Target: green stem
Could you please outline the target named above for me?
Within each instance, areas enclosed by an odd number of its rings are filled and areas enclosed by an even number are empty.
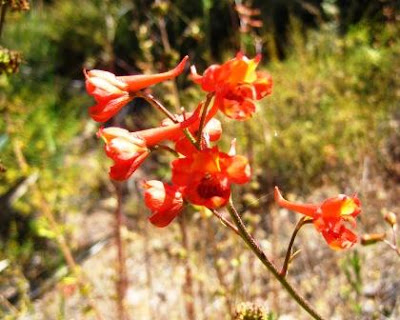
[[[179,153],[177,152],[173,149],[172,148],[165,145],[156,145],[156,146],[151,149],[154,150],[160,150],[158,149],[164,150],[168,152],[169,152],[176,157],[179,157]]]
[[[184,133],[187,138],[194,146],[197,150],[200,150],[200,147],[197,145],[196,140],[190,131],[187,128],[183,130]]]
[[[270,260],[267,257],[263,251],[256,242],[254,238],[250,234],[247,230],[240,216],[234,206],[231,200],[230,200],[227,208],[233,220],[237,227],[241,237],[249,247],[259,259],[281,284],[284,288],[301,307],[311,315],[314,319],[319,320],[323,320],[322,316],[320,316],[314,308],[294,289],[280,273]]]
[[[294,242],[295,239],[300,229],[306,224],[312,223],[314,221],[308,217],[305,216],[300,219],[296,225],[291,237],[286,254],[285,260],[281,270],[280,273],[283,277],[286,277],[288,270],[289,263],[292,257],[292,249]]]

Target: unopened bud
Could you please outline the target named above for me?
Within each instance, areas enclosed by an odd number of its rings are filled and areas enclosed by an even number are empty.
[[[385,239],[386,235],[385,233],[375,233],[373,234],[365,234],[361,236],[361,244],[365,246],[377,243],[378,242],[382,241]]]
[[[396,214],[390,211],[388,211],[384,213],[384,217],[385,221],[393,227],[393,226],[397,224],[397,219]]]

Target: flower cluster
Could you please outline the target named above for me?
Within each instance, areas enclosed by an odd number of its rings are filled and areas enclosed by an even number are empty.
[[[149,221],[159,227],[165,227],[182,211],[185,202],[214,209],[226,206],[231,196],[231,184],[245,184],[250,180],[251,172],[247,158],[237,154],[234,140],[228,153],[222,152],[216,144],[222,133],[221,123],[215,118],[218,110],[231,119],[242,121],[250,118],[256,110],[256,102],[272,93],[272,77],[266,72],[255,71],[262,57],[258,55],[251,60],[239,52],[236,57],[220,65],[213,65],[206,69],[202,75],[198,74],[195,67],[191,67],[191,78],[207,95],[207,99],[199,103],[194,112],[185,112],[179,115],[174,115],[167,110],[153,97],[141,91],[145,88],[178,76],[184,71],[187,60],[187,56],[172,70],[162,73],[150,75],[117,76],[109,72],[98,70],[85,71],[87,92],[95,98],[97,104],[89,109],[90,116],[97,122],[106,122],[136,97],[145,97],[168,116],[158,127],[132,132],[122,128],[112,127],[100,128],[98,135],[105,141],[105,152],[114,162],[109,173],[113,180],[122,181],[128,179],[152,152],[163,147],[173,152],[177,156],[171,163],[172,176],[170,184],[155,180],[146,181],[143,185],[145,205],[152,211]],[[286,201],[276,187],[275,198],[280,206],[302,213],[312,219],[314,225],[332,248],[339,249],[350,247],[357,241],[357,236],[345,226],[345,222],[355,223],[354,219],[360,212],[360,203],[357,197],[349,197],[342,195],[329,199],[318,205],[299,204]]]
[[[226,205],[230,197],[232,184],[244,184],[250,180],[251,171],[247,158],[236,154],[234,141],[228,153],[220,151],[217,145],[212,145],[220,139],[222,132],[221,123],[214,117],[219,110],[232,119],[243,120],[249,118],[255,110],[255,101],[271,94],[272,80],[268,74],[255,71],[261,56],[250,59],[239,53],[236,57],[222,65],[214,65],[207,69],[200,77],[192,66],[192,79],[208,93],[207,100],[200,103],[194,112],[177,115],[166,114],[170,117],[163,120],[159,127],[133,132],[117,127],[100,128],[97,135],[105,141],[105,152],[114,162],[110,169],[109,175],[113,180],[122,181],[130,177],[156,147],[169,142],[178,157],[171,162],[172,174],[172,184],[154,180],[143,182],[145,204],[152,212],[150,222],[159,227],[167,226],[182,210],[185,202],[213,209],[219,208]],[[97,122],[106,122],[136,97],[143,96],[141,90],[158,83],[175,78],[183,72],[188,58],[187,56],[173,69],[163,73],[147,75],[117,76],[107,71],[97,70],[84,71],[87,92],[95,98],[97,104],[89,109],[90,116]]]

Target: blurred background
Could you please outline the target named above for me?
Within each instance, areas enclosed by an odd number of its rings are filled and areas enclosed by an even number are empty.
[[[231,138],[237,138],[238,153],[248,155],[253,167],[252,183],[234,188],[233,197],[251,230],[277,265],[282,263],[291,233],[299,216],[278,208],[273,202],[272,190],[276,184],[290,200],[317,202],[339,193],[358,194],[364,206],[357,230],[358,234],[391,232],[381,213],[389,211],[400,213],[400,2],[387,0],[257,0],[249,1],[217,0],[91,0],[49,1],[6,0],[1,7],[0,46],[0,317],[6,319],[94,319],[93,300],[106,319],[115,319],[115,275],[116,256],[113,233],[115,193],[107,174],[111,161],[105,157],[102,144],[95,136],[98,126],[88,115],[87,109],[95,103],[85,92],[82,69],[106,69],[119,75],[168,71],[187,53],[200,73],[209,65],[229,60],[240,50],[250,57],[262,52],[260,69],[270,73],[274,81],[273,94],[259,102],[258,111],[251,120],[239,124],[221,117],[224,133],[223,149],[228,150]],[[234,234],[202,208],[188,208],[183,218],[164,229],[156,229],[146,220],[150,213],[143,207],[140,183],[144,178],[168,180],[170,156],[156,152],[124,186],[124,212],[127,216],[127,227],[123,234],[127,245],[127,266],[129,281],[126,304],[131,319],[190,319],[187,306],[190,302],[195,319],[245,319],[240,310],[248,307],[265,314],[264,319],[308,319]],[[291,267],[288,278],[327,319],[400,319],[400,257],[384,243],[337,252],[332,251],[309,225],[298,236],[294,248],[302,250]],[[188,69],[176,80],[151,88],[153,94],[174,112],[182,106],[191,111],[205,96],[188,78]],[[158,125],[162,117],[143,101],[136,99],[109,123],[136,130]],[[61,239],[87,274],[89,286],[79,286],[75,273],[67,273]],[[191,286],[187,286],[188,267],[191,271]]]

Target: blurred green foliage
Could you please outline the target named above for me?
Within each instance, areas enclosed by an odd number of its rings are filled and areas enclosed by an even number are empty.
[[[330,28],[310,32],[307,37],[296,29],[298,24],[291,24],[295,28],[292,33],[294,46],[290,55],[285,61],[270,64],[268,68],[274,79],[274,91],[272,96],[263,100],[259,109],[262,115],[258,115],[247,128],[248,141],[253,141],[256,166],[263,169],[263,180],[268,187],[278,183],[298,192],[308,192],[324,183],[335,183],[343,189],[350,188],[355,191],[362,174],[363,161],[368,157],[382,170],[382,153],[376,152],[383,149],[387,141],[392,120],[397,117],[400,82],[398,76],[400,69],[400,63],[395,57],[400,53],[400,43],[397,41],[399,30],[390,26],[373,26],[365,24],[354,26],[345,37],[335,36],[335,30]]]

